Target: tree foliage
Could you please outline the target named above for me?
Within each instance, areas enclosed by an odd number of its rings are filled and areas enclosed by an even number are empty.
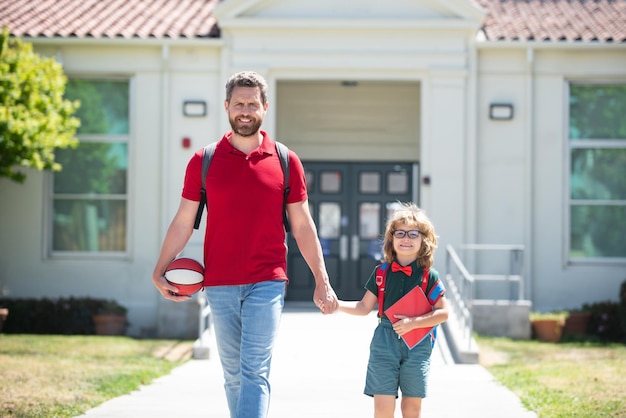
[[[78,118],[72,117],[79,106],[78,100],[73,102],[64,98],[65,87],[67,80],[61,65],[51,58],[44,58],[33,52],[32,45],[15,38],[10,38],[8,29],[4,28],[0,34],[0,177],[6,177],[17,182],[23,182],[26,176],[18,167],[28,167],[40,170],[60,170],[61,166],[55,159],[55,148],[75,147],[78,143],[75,134],[80,123]]]

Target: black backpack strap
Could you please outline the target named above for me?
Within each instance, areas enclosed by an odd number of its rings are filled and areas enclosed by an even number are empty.
[[[204,208],[207,204],[206,195],[206,176],[216,148],[217,143],[215,142],[206,146],[203,151],[201,179],[202,179],[201,198],[198,208],[194,225],[194,229],[198,229],[202,216]],[[283,221],[286,232],[290,232],[290,226],[286,211],[286,201],[290,190],[289,185],[290,172],[289,167],[289,150],[285,145],[277,141],[276,142],[276,147],[284,177],[284,184],[285,184],[283,200]]]
[[[198,208],[194,225],[194,229],[198,229],[200,224],[204,208],[207,204],[206,195],[206,178],[211,161],[215,152],[216,147],[217,143],[214,142],[207,145],[203,150],[202,164],[201,179],[202,183],[201,190],[201,196]]]
[[[287,147],[283,144],[275,140],[277,151],[280,161],[284,176],[284,182],[285,188],[284,188],[283,211],[283,222],[286,232],[290,232],[291,230],[286,210],[287,197],[290,191],[289,182],[290,177],[289,162],[289,151]]]

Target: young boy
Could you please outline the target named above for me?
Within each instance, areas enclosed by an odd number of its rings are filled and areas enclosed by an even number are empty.
[[[447,320],[448,316],[448,305],[444,296],[445,290],[439,279],[439,273],[432,268],[434,251],[437,246],[437,238],[432,224],[423,211],[414,204],[408,203],[402,205],[392,216],[387,225],[384,238],[383,250],[384,262],[391,263],[386,274],[382,315],[372,338],[364,393],[374,398],[374,418],[393,418],[399,388],[402,392],[401,409],[403,418],[420,418],[422,399],[426,396],[427,380],[430,368],[430,358],[434,341],[433,331],[411,350],[401,337],[415,328],[433,327]],[[421,316],[411,317],[396,314],[394,318],[388,318],[383,312],[417,286],[421,286],[425,269],[429,269],[425,294],[433,310]],[[355,315],[368,315],[378,303],[377,273],[375,269],[366,284],[366,292],[360,301],[339,301],[339,311]]]

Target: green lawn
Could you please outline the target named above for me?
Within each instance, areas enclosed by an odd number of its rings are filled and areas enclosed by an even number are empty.
[[[604,344],[584,342],[576,343],[542,343],[534,340],[524,341],[476,336],[480,349],[480,362],[502,383],[520,397],[525,407],[537,413],[540,418],[565,417],[626,417],[626,347],[622,344]]]
[[[164,374],[186,361],[190,353],[191,342],[164,340],[137,340],[124,337],[78,336],[12,335],[0,334],[0,417],[73,417],[111,398],[128,393]],[[626,417],[626,347],[620,344],[574,343],[555,344],[476,336],[481,352],[480,361],[496,378],[520,397],[527,408],[536,412],[541,418],[562,417]]]
[[[125,337],[38,335],[22,335],[0,334],[0,375],[2,379],[0,386],[0,417],[73,417],[109,399],[132,391],[158,377],[166,374],[189,358],[191,342],[167,340],[138,340]]]

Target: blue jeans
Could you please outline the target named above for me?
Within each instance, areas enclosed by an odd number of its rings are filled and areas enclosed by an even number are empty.
[[[265,418],[268,412],[270,393],[269,375],[273,349],[279,326],[281,314],[284,304],[285,282],[276,280],[246,285],[228,286],[211,286],[205,288],[206,297],[210,306],[217,344],[225,381],[224,385],[231,418]]]

